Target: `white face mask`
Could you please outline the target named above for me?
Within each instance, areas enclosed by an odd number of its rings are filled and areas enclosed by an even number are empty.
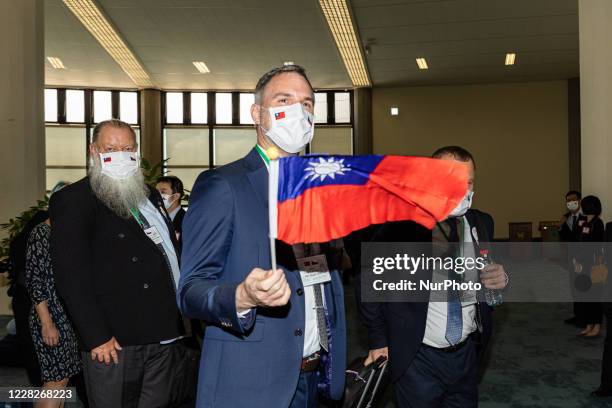
[[[120,152],[98,153],[101,161],[101,172],[106,175],[114,179],[121,180],[127,179],[138,171],[139,171],[139,158],[137,152],[130,152],[118,151]]]
[[[471,206],[472,200],[474,193],[473,191],[468,191],[465,196],[462,200],[453,211],[449,214],[449,218],[463,216],[468,210]]]
[[[171,207],[176,200],[171,200],[172,195],[165,194],[161,194],[161,196],[163,200],[165,208],[168,209]]]
[[[577,201],[570,201],[566,203],[566,205],[568,210],[573,212],[578,210],[579,208],[579,202]]]
[[[266,108],[270,116],[270,129],[266,129],[260,125],[270,139],[279,147],[287,153],[298,153],[312,140],[314,133],[314,116],[304,108],[299,102],[289,106],[283,106]]]

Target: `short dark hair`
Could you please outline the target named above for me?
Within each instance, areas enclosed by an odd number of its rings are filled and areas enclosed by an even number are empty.
[[[433,158],[440,158],[446,155],[450,155],[457,160],[465,162],[471,161],[475,167],[475,161],[471,153],[467,150],[459,146],[447,146],[437,149],[432,155]]]
[[[123,129],[128,129],[132,135],[136,144],[136,135],[134,130],[129,124],[118,119],[110,119],[98,123],[93,129],[91,142],[94,143],[96,142],[103,128],[108,126]]]
[[[183,183],[178,177],[174,176],[162,176],[157,179],[156,184],[159,183],[169,183],[173,194],[179,193],[180,194],[180,198],[181,200],[184,196],[184,188]]]
[[[584,215],[592,215],[599,216],[602,211],[602,207],[600,199],[597,196],[590,195],[583,198],[581,202],[581,207]]]
[[[567,192],[565,196],[566,200],[570,195],[576,195],[579,201],[582,197],[581,192],[576,190],[571,190]]]
[[[314,90],[307,76],[304,68],[298,65],[284,65],[283,66],[274,68],[266,73],[259,79],[255,88],[254,95],[254,99],[256,104],[261,104],[262,100],[262,95],[265,88],[270,81],[275,77],[281,74],[288,73],[295,73],[303,77],[306,81],[314,94]]]

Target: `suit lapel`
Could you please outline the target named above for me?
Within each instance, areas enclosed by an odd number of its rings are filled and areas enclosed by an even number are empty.
[[[256,149],[254,147],[245,158],[245,165],[248,170],[247,177],[253,189],[259,203],[260,203],[267,213],[268,207],[268,171],[266,166]]]

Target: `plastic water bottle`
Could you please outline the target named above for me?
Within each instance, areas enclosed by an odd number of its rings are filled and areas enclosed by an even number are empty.
[[[485,297],[486,303],[490,306],[497,306],[503,303],[503,298],[502,291],[498,289],[494,289],[484,288]],[[483,257],[483,262],[486,266],[494,263],[492,259],[489,254],[489,249],[480,249],[480,255],[482,259]]]

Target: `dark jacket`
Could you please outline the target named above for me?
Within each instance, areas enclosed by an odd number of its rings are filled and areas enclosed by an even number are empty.
[[[52,224],[51,249],[57,289],[64,301],[85,350],[90,350],[108,341],[114,336],[121,346],[149,344],[177,337],[183,333],[181,317],[176,302],[171,272],[161,252],[133,218],[123,219],[110,210],[93,194],[88,177],[68,186],[52,196],[50,203],[50,215]],[[164,209],[162,199],[155,189],[150,189],[150,200],[165,216],[170,235],[174,239],[173,227]]]
[[[389,347],[389,359],[391,371],[391,377],[393,381],[399,379],[408,368],[422,343],[425,331],[428,309],[428,302],[391,302],[385,303],[361,302],[360,284],[357,284],[357,296],[360,315],[368,330],[369,350]],[[411,221],[404,221],[384,224],[374,236],[373,241],[380,242],[430,242],[432,238],[432,231]],[[493,219],[488,214],[475,210],[469,210],[465,215],[471,227],[476,227],[477,232],[480,242],[487,242],[492,239],[494,231]],[[480,352],[484,350],[491,334],[491,308],[485,303],[479,302],[477,313],[480,317],[482,330],[480,338]]]
[[[174,228],[175,231],[178,236],[178,243],[180,248],[182,248],[182,225],[184,217],[186,213],[186,212],[181,206],[177,212],[173,220],[172,219]]]
[[[576,225],[572,230],[565,221],[559,229],[559,236],[562,242],[575,242],[579,240],[579,229]],[[571,215],[570,211],[563,215],[568,219]]]

